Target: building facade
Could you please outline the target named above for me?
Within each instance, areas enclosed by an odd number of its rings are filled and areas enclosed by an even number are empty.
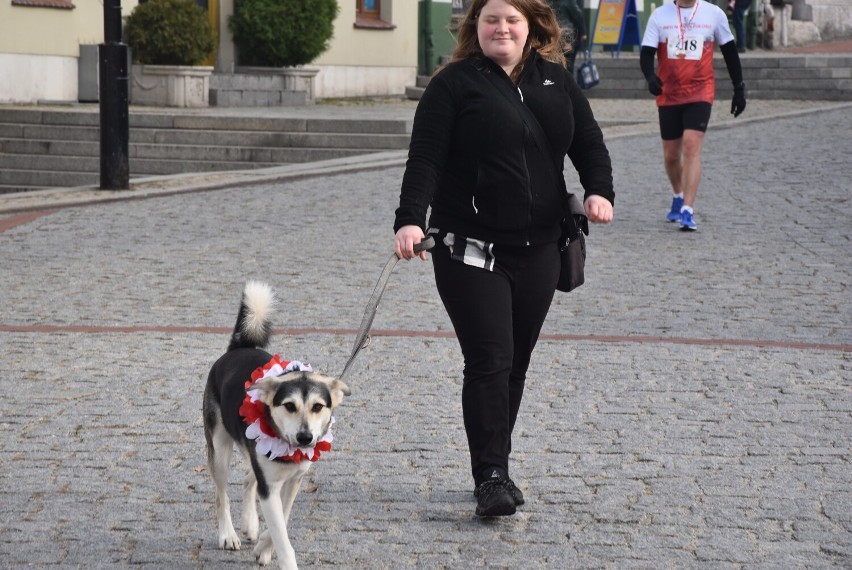
[[[99,45],[104,39],[103,3],[90,0],[0,0],[0,103],[74,102],[78,100],[82,46]],[[316,98],[400,95],[416,80],[418,61],[418,2],[411,0],[338,0],[340,11],[334,25],[334,35],[329,49],[309,66],[321,70],[316,78],[315,93]],[[237,55],[226,23],[234,8],[234,0],[208,0],[208,13],[221,41],[214,64],[217,72],[232,72],[237,64]],[[126,17],[137,4],[137,0],[122,0],[122,13]]]
[[[452,14],[464,9],[465,0],[338,0],[340,11],[334,23],[334,33],[329,49],[309,66],[318,69],[314,94],[316,98],[358,97],[403,95],[406,87],[415,84],[418,72],[429,75],[452,50],[455,40],[452,28]],[[81,57],[81,53],[93,53],[91,47],[103,42],[103,5],[92,0],[0,0],[0,103],[74,102],[79,99],[81,77],[97,77],[96,70],[87,70],[86,66],[97,65],[96,59]],[[813,21],[793,24],[813,29],[806,41],[815,41],[852,36],[852,2],[848,0],[793,0],[808,5]],[[227,24],[236,0],[196,0],[206,5],[211,22],[219,37],[219,46],[216,56],[208,63],[221,73],[232,73],[238,65],[238,57]],[[635,0],[641,27],[655,7],[666,0]],[[585,0],[584,5],[591,28],[600,0]],[[127,17],[139,0],[122,0],[122,14]],[[756,7],[765,0],[754,0]],[[724,0],[711,0],[720,5]]]
[[[76,101],[78,92],[78,63],[81,45],[102,43],[104,34],[103,8],[100,2],[63,0],[0,0],[0,102]],[[126,14],[130,10],[123,7]]]

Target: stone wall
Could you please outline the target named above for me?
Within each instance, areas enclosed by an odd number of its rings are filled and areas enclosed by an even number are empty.
[[[852,37],[852,2],[848,0],[807,0],[807,4],[812,7],[813,21],[819,31],[822,41]]]
[[[839,39],[852,37],[852,2],[848,0],[793,0],[793,4],[787,4],[783,7],[774,6],[777,39],[782,46],[798,46]],[[782,26],[782,16],[785,20]],[[786,43],[782,40],[786,36]]]

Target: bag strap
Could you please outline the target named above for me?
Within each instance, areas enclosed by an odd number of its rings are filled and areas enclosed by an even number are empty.
[[[480,58],[474,58],[472,62],[473,66],[484,75],[499,92],[517,109],[522,120],[532,134],[536,143],[542,151],[546,153],[555,178],[562,188],[564,197],[563,210],[566,217],[570,216],[575,220],[574,228],[568,227],[568,237],[571,241],[576,238],[581,229],[588,236],[588,224],[585,212],[580,201],[574,194],[567,191],[564,176],[555,167],[552,163],[553,153],[548,139],[536,116],[523,101],[523,94],[519,87],[513,89],[511,84],[490,69],[487,63]],[[579,205],[579,212],[576,206]]]

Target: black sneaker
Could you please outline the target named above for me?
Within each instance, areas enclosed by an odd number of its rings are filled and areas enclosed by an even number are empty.
[[[515,484],[510,478],[508,482],[510,486],[510,491],[516,506],[520,506],[524,504],[525,500],[523,494],[519,488]],[[479,498],[479,487],[476,487],[473,493],[475,498]]]
[[[477,499],[477,506],[475,512],[477,516],[485,517],[504,516],[511,515],[516,512],[516,506],[515,499],[512,492],[512,485],[509,479],[496,479],[488,480],[478,485],[474,493]]]
[[[525,501],[523,494],[520,490],[510,478],[509,482],[512,495],[516,506],[524,505]]]

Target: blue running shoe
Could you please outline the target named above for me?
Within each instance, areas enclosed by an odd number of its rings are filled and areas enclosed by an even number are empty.
[[[684,199],[681,197],[674,197],[672,202],[671,211],[667,214],[666,219],[671,222],[679,222],[681,219],[681,209],[684,203]]]
[[[697,225],[693,218],[693,213],[687,210],[681,212],[680,226],[681,230],[689,231],[693,231],[697,230]]]

